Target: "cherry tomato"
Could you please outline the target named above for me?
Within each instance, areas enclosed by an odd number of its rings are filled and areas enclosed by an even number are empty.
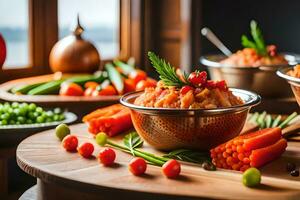
[[[116,156],[115,151],[113,149],[109,148],[106,148],[104,149],[99,153],[98,158],[101,163],[106,166],[110,166],[114,163]]]
[[[69,135],[65,136],[62,142],[62,146],[68,151],[76,151],[78,144],[78,140],[76,136],[72,135]]]
[[[135,91],[136,85],[134,81],[135,80],[129,79],[125,79],[124,82],[125,89],[125,93]]]
[[[87,88],[86,88],[84,92],[84,96],[92,96],[92,95],[95,90],[94,88],[89,87]]]
[[[97,82],[91,81],[89,81],[85,83],[84,86],[86,88],[91,88],[95,89],[99,84]]]
[[[135,70],[131,72],[130,73],[128,77],[133,80],[134,80],[135,84],[136,84],[140,81],[142,80],[146,80],[147,76],[147,75],[144,71],[140,70]]]
[[[130,161],[129,166],[129,170],[132,174],[137,176],[141,175],[145,173],[147,167],[147,163],[146,162],[143,158],[137,157],[135,158],[134,158]]]
[[[191,83],[195,86],[200,86],[206,83],[207,79],[207,73],[204,71],[200,72],[193,72],[189,75],[188,79],[190,83]]]
[[[168,161],[162,166],[163,175],[164,174],[167,178],[175,178],[179,175],[181,170],[181,166],[179,162],[173,159]]]
[[[221,81],[216,82],[216,87],[220,89],[221,90],[227,90],[228,88],[225,80],[221,80]]]
[[[63,96],[81,96],[85,93],[84,92],[81,86],[75,83],[64,83],[66,84],[62,84],[60,89],[59,94]]]
[[[212,89],[216,88],[216,82],[215,82],[211,80],[207,80],[207,83],[206,81],[205,87],[209,88],[207,89]]]
[[[194,88],[190,86],[186,85],[187,86],[183,86],[180,91],[181,94],[184,95],[188,92],[192,90],[194,90]]]
[[[105,89],[97,88],[97,89],[93,91],[92,96],[106,96],[113,95],[117,95],[117,91],[116,90],[112,85],[109,85],[104,88]]]
[[[94,150],[94,148],[93,144],[92,144],[88,142],[81,144],[78,148],[78,153],[85,158],[87,158],[91,157],[92,154]]]
[[[155,80],[151,79],[146,79],[148,80],[142,80],[137,83],[136,87],[136,91],[141,91],[148,87],[155,87],[157,83]]]

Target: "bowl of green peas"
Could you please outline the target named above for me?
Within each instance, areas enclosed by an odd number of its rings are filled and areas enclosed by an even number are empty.
[[[0,104],[0,146],[7,145],[16,144],[26,137],[34,133],[45,130],[50,129],[62,123],[69,124],[76,121],[77,117],[74,113],[68,112],[59,108],[55,108],[49,109],[43,108],[33,103],[5,102]]]

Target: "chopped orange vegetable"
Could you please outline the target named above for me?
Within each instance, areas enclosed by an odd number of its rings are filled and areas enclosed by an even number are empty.
[[[281,129],[279,128],[269,128],[265,129],[251,133],[239,136],[229,141],[214,148],[210,151],[213,163],[218,167],[221,168],[243,171],[251,167],[260,167],[277,158],[284,152],[287,146],[286,140],[282,138]]]
[[[130,92],[135,91],[136,84],[135,84],[134,80],[130,79],[125,79],[124,81],[125,93],[126,93]]]
[[[96,118],[104,116],[112,115],[118,112],[124,108],[121,104],[116,104],[102,108],[100,108],[90,113],[83,117],[83,122],[86,122],[94,118]]]
[[[93,134],[96,134],[100,132],[104,132],[109,136],[113,136],[117,134],[121,133],[132,128],[133,126],[131,119],[130,113],[129,109],[124,107],[119,104],[99,109],[91,113],[83,118],[83,121],[87,123],[89,132]]]

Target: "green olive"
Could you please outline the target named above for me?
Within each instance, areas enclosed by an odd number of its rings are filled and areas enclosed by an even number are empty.
[[[64,137],[70,134],[70,128],[65,124],[61,124],[57,126],[55,130],[56,136],[62,141]]]
[[[259,170],[255,168],[252,167],[252,168],[247,169],[243,174],[242,180],[244,185],[248,187],[254,187],[259,185],[261,181],[261,174]]]

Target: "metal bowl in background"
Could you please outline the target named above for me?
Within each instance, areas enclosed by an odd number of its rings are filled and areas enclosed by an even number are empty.
[[[125,94],[120,101],[123,105],[131,109],[131,117],[135,128],[139,135],[148,143],[155,148],[162,150],[169,150],[181,148],[197,149],[202,150],[208,150],[222,143],[231,139],[239,134],[243,127],[247,117],[247,115],[251,107],[257,105],[261,99],[259,95],[245,90],[237,89],[230,89],[234,95],[238,96],[246,102],[241,105],[226,108],[208,109],[184,109],[162,108],[155,108],[138,106],[133,103],[134,101],[142,92],[137,92]]]
[[[293,67],[283,67],[285,68],[281,68],[276,72],[278,76],[288,83],[289,83],[293,92],[297,102],[300,107],[300,78],[298,78],[291,76],[287,74],[288,71],[293,70]]]
[[[259,94],[264,97],[290,97],[292,94],[287,83],[276,75],[276,72],[279,68],[292,66],[298,64],[300,56],[295,54],[289,54],[285,53],[284,56],[288,63],[287,65],[272,65],[256,67],[247,66],[243,67],[229,66],[224,66],[219,62],[227,57],[223,55],[214,55],[202,56],[200,59],[200,63],[206,66],[208,70],[210,76],[212,80],[226,80],[229,87],[243,88],[244,89],[253,91]]]

